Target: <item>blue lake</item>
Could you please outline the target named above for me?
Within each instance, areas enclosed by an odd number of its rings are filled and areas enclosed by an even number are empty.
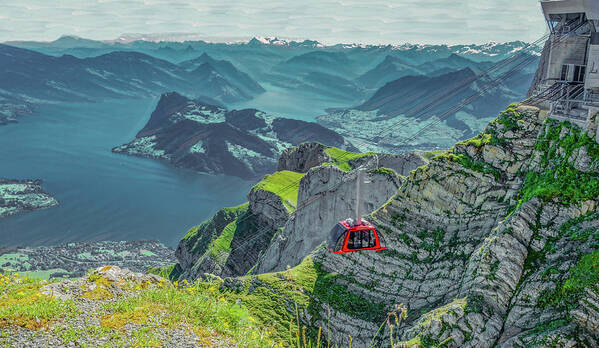
[[[61,104],[40,106],[35,114],[22,117],[19,123],[0,127],[0,177],[16,179],[42,179],[44,189],[59,200],[60,206],[0,220],[0,245],[49,245],[74,241],[127,240],[155,239],[174,247],[189,228],[202,222],[222,207],[238,205],[246,201],[246,194],[253,183],[235,177],[206,175],[174,167],[155,160],[113,154],[110,148],[130,141],[145,124],[157,103],[157,99],[112,101],[92,104]]]
[[[237,109],[253,108],[264,111],[276,116],[314,122],[318,116],[325,115],[328,108],[348,107],[353,106],[330,98],[313,93],[308,93],[291,89],[286,89],[270,85],[266,83],[261,84],[267,91],[248,101],[233,104],[229,107]]]

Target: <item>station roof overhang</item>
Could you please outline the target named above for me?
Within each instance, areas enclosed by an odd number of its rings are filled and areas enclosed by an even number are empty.
[[[595,0],[543,0],[541,3],[542,9],[545,16],[546,20],[550,20],[552,15],[577,14],[582,13],[586,14],[587,19],[592,20],[599,20],[599,1]]]

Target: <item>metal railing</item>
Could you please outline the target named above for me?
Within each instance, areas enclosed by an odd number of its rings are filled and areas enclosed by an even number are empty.
[[[586,24],[588,22],[584,18],[584,16],[581,16],[559,24],[552,28],[552,34],[557,36],[561,36],[568,35],[576,31]]]

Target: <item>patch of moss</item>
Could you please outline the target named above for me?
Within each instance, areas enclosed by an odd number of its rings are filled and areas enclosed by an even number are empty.
[[[517,104],[512,104],[504,111],[500,113],[500,116],[493,122],[503,125],[505,131],[512,131],[521,129],[520,123],[524,116],[523,114],[517,112]]]
[[[458,306],[465,310],[467,306],[467,298],[458,298],[460,299],[455,299],[450,303],[441,307],[440,307],[428,312],[424,316],[424,320],[419,324],[422,326],[428,326],[432,320],[441,320],[442,316],[450,312],[453,307]]]
[[[216,239],[211,242],[209,247],[207,253],[214,258],[217,259],[223,254],[229,253],[231,250],[231,243],[233,239],[237,227],[236,220],[226,226],[220,236]]]
[[[552,120],[547,120],[547,130],[537,141],[536,150],[542,153],[540,160],[541,171],[529,171],[526,175],[525,182],[517,196],[518,204],[512,210],[534,197],[538,197],[545,201],[556,199],[564,205],[568,205],[596,198],[599,194],[599,174],[591,172],[583,172],[575,168],[570,158],[574,151],[585,146],[588,155],[595,160],[599,159],[599,144],[582,132],[580,128],[568,122],[559,122]],[[567,129],[567,134],[560,138],[563,128]]]
[[[583,296],[585,289],[590,288],[594,289],[599,281],[599,250],[596,250],[591,253],[582,256],[575,267],[570,269],[568,278],[558,283],[555,289],[543,292],[538,300],[541,307],[552,306],[566,306],[567,308],[576,307],[579,299]]]
[[[447,151],[445,150],[438,150],[434,151],[429,151],[421,153],[421,156],[425,159],[429,161],[433,158]]]
[[[475,137],[458,143],[455,145],[472,146],[473,146],[477,148],[481,148],[482,146],[487,144],[490,143],[492,137],[491,134],[486,133],[482,133]]]
[[[498,181],[503,173],[498,169],[492,166],[485,162],[481,161],[477,161],[472,158],[466,154],[461,153],[457,154],[452,152],[445,152],[433,158],[433,161],[441,161],[446,160],[458,163],[467,169],[485,174],[492,175]]]
[[[294,211],[297,205],[297,199],[299,187],[299,183],[304,174],[290,171],[281,171],[265,176],[261,181],[252,188],[252,190],[264,190],[278,195],[285,206],[290,211]]]
[[[553,319],[535,326],[525,335],[527,336],[531,336],[553,331],[561,327],[571,323],[571,318],[564,318],[560,319]]]
[[[384,303],[375,303],[358,295],[358,293],[349,290],[347,284],[353,284],[357,285],[353,279],[349,279],[345,276],[334,273],[325,273],[318,264],[315,264],[316,271],[318,276],[313,293],[319,300],[327,304],[337,311],[366,321],[375,322],[380,321],[385,314],[386,307]]]
[[[96,274],[92,272],[88,277],[89,281],[94,282],[94,287],[90,289],[90,287],[86,286],[82,286],[83,294],[81,296],[92,300],[104,300],[113,298],[114,296],[108,289],[112,286],[112,282],[104,277]]]
[[[375,169],[368,171],[370,172],[385,175],[392,177],[397,177],[397,176],[396,172],[392,169],[383,167]]]
[[[154,274],[173,281],[178,280],[183,272],[182,267],[178,264],[172,264],[172,265],[161,267],[150,267],[147,272],[151,274]]]
[[[492,281],[496,279],[496,276],[499,264],[499,261],[496,261],[490,265],[490,273],[485,276],[486,278],[487,279]]]

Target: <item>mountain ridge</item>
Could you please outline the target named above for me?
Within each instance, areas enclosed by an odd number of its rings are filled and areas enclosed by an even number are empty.
[[[25,49],[0,44],[0,64],[3,68],[0,72],[0,99],[3,107],[8,109],[3,118],[12,120],[31,104],[53,102],[95,102],[102,98],[111,99],[138,97],[150,97],[175,89],[183,93],[197,97],[204,96],[226,103],[250,99],[265,91],[247,75],[230,65],[228,75],[231,81],[220,75],[213,69],[205,71],[201,74],[188,71],[178,65],[138,52],[113,51],[99,56],[81,59],[67,54],[57,57],[51,56]],[[234,78],[239,76],[241,83]],[[220,65],[227,64],[221,61]]]

